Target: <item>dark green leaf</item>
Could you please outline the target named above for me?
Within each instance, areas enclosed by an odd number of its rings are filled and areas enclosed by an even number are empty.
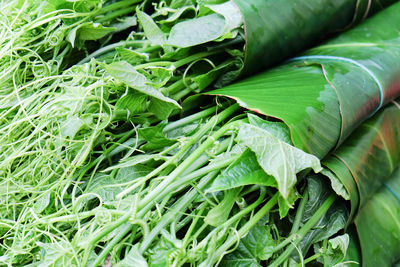
[[[285,122],[289,127],[294,145],[321,158],[341,142],[359,125],[367,118],[375,113],[377,109],[400,93],[397,76],[400,71],[400,44],[398,34],[400,27],[392,27],[400,24],[400,4],[395,4],[352,30],[346,32],[327,43],[311,50],[302,57],[296,58],[290,63],[224,88],[210,93],[228,96],[235,99],[244,107],[266,115],[278,118]]]
[[[224,257],[221,263],[221,266],[233,266],[240,267],[244,266],[249,267],[261,267],[260,261],[269,259],[272,255],[272,251],[275,245],[275,243],[273,239],[268,226],[262,225],[255,225],[244,238],[242,238],[238,247],[234,252],[229,254]]]
[[[246,150],[236,161],[223,171],[220,175],[216,177],[213,183],[206,191],[212,192],[225,190],[246,185],[250,185],[254,184],[266,186],[270,186],[277,187],[275,179],[271,176],[266,174],[257,161],[255,154],[249,150]]]
[[[337,201],[331,207],[305,236],[300,243],[300,247],[305,255],[312,244],[317,243],[332,236],[345,227],[348,219],[348,213],[345,205],[342,201]],[[320,176],[310,176],[307,181],[309,198],[308,202],[306,204],[302,220],[302,223],[306,223],[315,213],[322,204],[330,195],[331,191],[325,180]]]
[[[400,260],[400,173],[400,168],[398,168],[389,179],[387,183],[381,187],[381,188],[361,209],[355,220],[359,236],[362,254],[362,264],[367,267],[374,266],[391,266]]]
[[[216,227],[224,223],[228,218],[237,197],[241,190],[241,188],[233,188],[235,189],[226,190],[224,193],[224,197],[220,203],[209,211],[207,215],[204,219],[204,222],[208,224]]]
[[[151,127],[143,128],[138,129],[138,134],[139,138],[147,141],[146,144],[141,147],[141,149],[146,150],[153,150],[161,148],[167,147],[175,143],[176,141],[166,138],[163,132],[164,126],[165,128],[165,123],[161,123],[159,124]]]
[[[282,0],[278,1],[270,0],[234,0],[244,17],[246,33],[246,60],[243,74],[248,75],[261,70],[278,62],[285,58],[290,56],[321,39],[321,36],[344,29],[352,23],[354,18],[357,22],[361,18],[395,2],[396,1],[371,1],[343,0],[337,0],[333,2],[330,0],[314,0],[310,1],[296,0]],[[361,3],[359,8],[354,8]]]
[[[323,164],[328,166],[330,170],[334,172],[341,181],[346,184],[348,179],[354,179],[357,185],[360,196],[360,205],[364,204],[366,200],[373,195],[375,191],[379,189],[384,181],[387,179],[397,166],[400,160],[400,110],[395,106],[389,106],[361,125],[338,150],[334,152],[335,157],[340,160],[329,160]],[[348,168],[352,176],[351,178],[346,175],[338,175],[338,168]],[[355,189],[347,188],[350,191]]]

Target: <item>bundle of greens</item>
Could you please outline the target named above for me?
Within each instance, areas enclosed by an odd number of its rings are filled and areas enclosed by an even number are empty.
[[[234,117],[238,112],[238,106],[229,102],[194,113],[202,102],[198,99],[188,99],[185,112],[194,114],[167,124],[166,119],[177,118],[187,95],[207,89],[210,85],[222,86],[245,74],[256,71],[258,56],[267,47],[277,55],[285,46],[285,42],[275,46],[276,34],[291,33],[287,41],[296,39],[302,32],[299,28],[315,29],[303,35],[313,40],[324,30],[342,29],[345,25],[329,24],[335,14],[345,10],[343,23],[351,23],[357,2],[356,15],[369,13],[369,9],[363,10],[363,1],[340,1],[335,5],[315,5],[310,8],[297,3],[299,14],[286,2],[287,7],[265,5],[265,1],[253,1],[261,14],[277,15],[277,10],[288,12],[296,27],[274,27],[263,47],[254,48],[259,36],[253,34],[260,24],[249,11],[254,8],[241,1],[235,1],[239,9],[230,1],[129,1],[109,2],[65,1],[38,3],[31,1],[10,1],[3,25],[12,24],[2,34],[7,37],[7,30],[17,34],[2,43],[4,66],[0,103],[0,191],[1,195],[0,222],[0,261],[9,265],[100,265],[106,260],[122,266],[139,264],[142,255],[153,264],[203,263],[205,267],[218,261],[244,235],[267,214],[274,218],[284,217],[299,195],[295,188],[297,172],[311,167],[316,171],[320,170],[319,159],[292,146],[293,134],[281,123],[265,121],[254,115]],[[211,187],[211,182],[236,163],[240,165],[244,159],[261,177],[261,184],[243,188],[236,186],[226,188],[226,193]],[[272,151],[284,147],[281,156],[291,155],[288,161],[273,161],[265,155],[263,164],[258,161],[268,147]],[[319,14],[325,23],[309,24],[306,14]],[[332,203],[333,198],[329,197],[312,222],[320,218]],[[253,130],[261,135],[248,144],[244,137]],[[207,225],[197,230],[197,222],[203,216],[207,216]],[[74,46],[91,53],[85,57],[78,55]],[[35,10],[31,19],[21,15],[27,10]],[[274,63],[277,58],[263,61],[258,67]],[[228,219],[226,210],[234,212],[232,219]],[[283,56],[298,50],[286,49]],[[279,210],[270,210],[278,202]],[[11,47],[23,47],[13,52]],[[257,146],[258,139],[265,143]],[[57,39],[57,46],[50,45]],[[299,17],[305,24],[298,23]]]

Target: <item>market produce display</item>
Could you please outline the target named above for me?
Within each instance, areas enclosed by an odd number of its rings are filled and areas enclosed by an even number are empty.
[[[261,1],[189,0],[153,1],[69,1],[1,1],[0,28],[0,152],[0,266],[298,266],[311,262],[331,266],[345,261],[349,238],[344,230],[354,219],[357,227],[362,256],[358,261],[368,262],[372,251],[385,256],[373,256],[376,263],[393,264],[397,261],[398,225],[381,219],[382,214],[398,214],[398,191],[395,171],[400,157],[400,111],[397,103],[383,108],[400,95],[400,4],[394,4],[353,29],[348,30],[370,15],[392,4],[395,1]],[[293,58],[288,57],[342,30],[346,32]],[[375,221],[374,231],[386,236],[384,247],[377,248],[382,240],[368,241]],[[284,61],[282,65],[238,82],[236,81]]]

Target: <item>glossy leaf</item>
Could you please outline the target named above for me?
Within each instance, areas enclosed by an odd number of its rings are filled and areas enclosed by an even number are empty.
[[[244,76],[264,69],[268,66],[275,64],[284,58],[288,57],[316,42],[320,40],[322,36],[345,29],[364,18],[368,15],[386,6],[395,2],[394,0],[378,1],[359,0],[314,0],[310,1],[296,0],[234,0],[243,15],[245,23],[246,39],[246,50],[245,67],[243,71]]]
[[[400,260],[400,173],[399,167],[390,178],[386,184],[382,186],[380,190],[362,207],[355,221],[359,236],[362,254],[362,265],[367,267],[372,266],[392,266]]]
[[[253,110],[262,114],[280,119],[289,126],[293,143],[296,147],[322,158],[331,150],[338,145],[359,125],[367,118],[375,113],[378,108],[400,94],[400,84],[396,78],[400,72],[400,39],[398,35],[400,28],[400,5],[398,2],[352,30],[346,32],[329,42],[311,50],[299,58],[295,58],[290,63],[218,90],[212,91],[212,94],[223,95],[236,99],[241,106]]]
[[[253,152],[246,150],[236,161],[227,168],[223,170],[221,174],[217,176],[211,186],[206,191],[211,192],[226,190],[246,185],[254,185],[254,184],[266,186],[272,186],[277,187],[275,179],[271,176],[265,173],[257,161],[257,159]]]
[[[322,163],[336,174],[339,179],[346,185],[349,179],[354,179],[358,189],[360,202],[361,206],[378,190],[395,169],[400,161],[400,111],[395,105],[386,108],[364,123],[351,135],[349,139],[336,150],[333,155],[337,159],[328,163]],[[351,176],[341,175],[339,169],[347,168],[350,172]],[[347,188],[351,195],[354,188]],[[352,205],[357,205],[352,198]]]

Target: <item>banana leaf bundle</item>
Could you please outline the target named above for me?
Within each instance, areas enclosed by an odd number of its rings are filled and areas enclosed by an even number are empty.
[[[211,92],[211,94],[227,96],[236,100],[242,106],[262,114],[280,119],[290,127],[292,141],[298,148],[322,158],[336,146],[342,143],[345,138],[364,120],[375,113],[378,109],[393,99],[399,94],[400,50],[398,35],[400,18],[400,5],[397,3],[368,20],[357,27],[344,33],[328,42],[310,50],[304,54],[291,60],[286,64],[226,87]]]

